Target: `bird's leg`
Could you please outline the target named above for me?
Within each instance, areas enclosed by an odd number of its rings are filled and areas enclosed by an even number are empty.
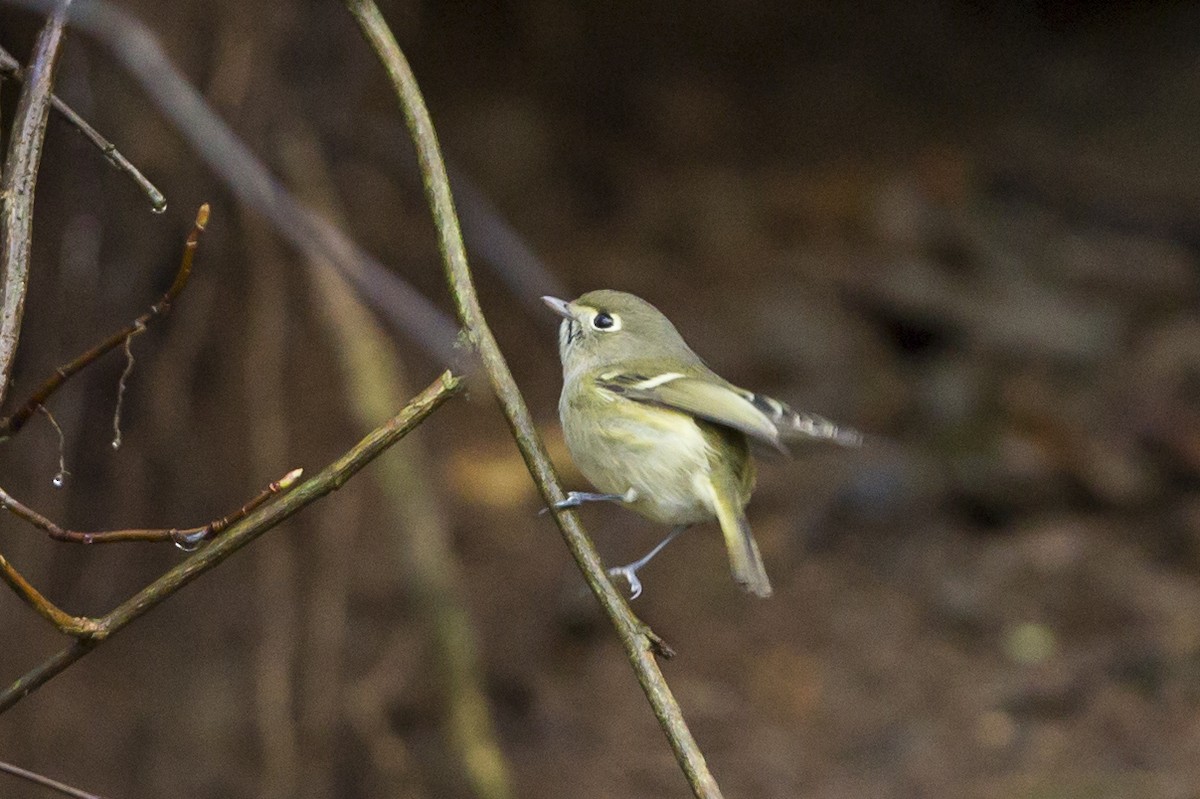
[[[555,503],[553,507],[558,510],[577,507],[588,502],[594,502],[607,501],[625,503],[632,503],[637,497],[637,492],[631,488],[623,494],[580,492],[570,491],[564,500]]]
[[[631,591],[631,599],[636,599],[642,592],[641,580],[637,577],[637,572],[646,565],[668,544],[691,525],[679,525],[674,528],[664,539],[640,559],[624,566],[611,568],[607,572],[610,577],[621,576],[625,577],[629,583]]]

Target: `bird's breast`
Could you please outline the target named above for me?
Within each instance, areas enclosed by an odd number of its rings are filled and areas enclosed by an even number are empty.
[[[690,524],[710,520],[714,515],[709,494],[698,485],[711,468],[712,448],[695,419],[686,413],[633,401],[593,387],[585,404],[579,389],[568,387],[560,400],[560,414],[567,445],[578,468],[597,489],[607,493],[623,494],[631,488],[636,492],[636,499],[628,506],[653,520],[666,524]]]

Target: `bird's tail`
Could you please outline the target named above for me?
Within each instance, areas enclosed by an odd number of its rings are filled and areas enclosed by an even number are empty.
[[[733,500],[734,492],[722,489],[720,480],[710,480],[714,507],[727,549],[731,571],[735,581],[747,592],[763,598],[771,596],[772,590],[760,552],[742,507]]]
[[[805,440],[823,440],[849,447],[860,447],[863,443],[863,435],[854,429],[837,424],[819,415],[796,411],[787,405],[770,397],[751,393],[748,398],[775,426],[782,441],[793,444]]]

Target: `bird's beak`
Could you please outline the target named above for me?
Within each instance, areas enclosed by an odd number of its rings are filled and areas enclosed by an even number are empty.
[[[568,302],[551,296],[543,296],[541,299],[557,314],[566,319],[574,319],[574,315]]]

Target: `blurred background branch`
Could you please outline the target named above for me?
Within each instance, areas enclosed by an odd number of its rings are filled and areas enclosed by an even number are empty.
[[[475,796],[485,799],[504,799],[513,795],[509,770],[496,736],[463,587],[461,569],[452,551],[450,530],[430,474],[429,458],[419,439],[383,463],[376,477],[384,503],[379,509],[392,538],[405,581],[434,642],[435,672],[441,676],[441,697],[446,706],[448,738]],[[314,308],[333,341],[351,416],[364,425],[387,409],[392,397],[405,395],[407,383],[400,354],[345,279],[326,261],[310,263],[311,295]],[[317,140],[311,131],[298,127],[294,134],[279,144],[285,173],[316,208],[333,220],[345,220],[334,193],[332,177],[323,170]],[[330,579],[326,583],[344,588],[345,580]],[[328,646],[316,649],[329,655]]]
[[[270,220],[281,235],[309,257],[326,259],[346,275],[361,293],[405,335],[442,363],[452,361],[455,328],[447,317],[418,292],[319,215],[298,202],[251,151],[210,108],[198,91],[181,75],[162,50],[152,33],[139,20],[102,0],[77,4],[70,12],[71,23],[105,43],[146,92],[159,110],[168,117],[212,171],[220,176],[237,197]],[[9,3],[41,9],[48,5],[40,0],[4,0]]]
[[[0,772],[8,774],[65,796],[69,796],[75,799],[103,799],[95,794],[84,791],[61,782],[5,762],[0,761]]]

